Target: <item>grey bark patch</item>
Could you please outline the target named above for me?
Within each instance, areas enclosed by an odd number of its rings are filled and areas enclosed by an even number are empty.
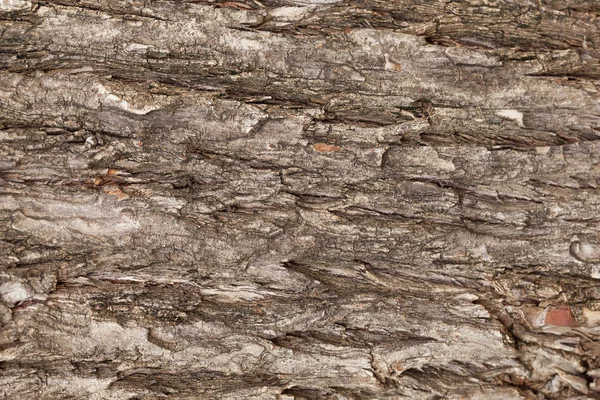
[[[593,263],[596,262],[600,262],[600,244],[594,243],[576,241],[571,244],[570,249],[572,255],[580,261]]]

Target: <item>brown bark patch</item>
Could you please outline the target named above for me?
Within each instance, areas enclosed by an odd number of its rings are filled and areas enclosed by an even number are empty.
[[[314,148],[317,152],[326,153],[338,151],[342,148],[341,147],[336,145],[333,145],[325,143],[316,143],[315,145],[314,143]]]
[[[109,195],[116,196],[118,200],[124,200],[129,198],[129,195],[128,195],[119,188],[114,186],[109,186],[104,188],[104,192]]]
[[[579,326],[579,325],[572,315],[569,306],[565,305],[560,306],[556,307],[549,310],[548,311],[545,318],[545,324],[550,325],[568,327],[575,327]]]

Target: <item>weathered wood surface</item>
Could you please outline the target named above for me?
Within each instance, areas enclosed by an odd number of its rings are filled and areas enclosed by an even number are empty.
[[[6,399],[535,399],[599,399],[600,367],[600,141],[600,7],[596,1],[252,0],[228,2],[192,1],[1,0],[0,19],[0,392]]]

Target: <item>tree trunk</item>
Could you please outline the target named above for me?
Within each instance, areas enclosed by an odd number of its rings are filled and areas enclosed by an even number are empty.
[[[600,398],[600,188],[600,5],[595,1],[573,0],[407,0],[261,0],[217,1],[0,0],[0,391],[6,399],[576,399]]]

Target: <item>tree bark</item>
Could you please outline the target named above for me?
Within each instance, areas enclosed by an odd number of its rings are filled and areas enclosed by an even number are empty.
[[[0,0],[0,393],[7,399],[600,399],[600,189],[600,6],[593,0],[456,0],[258,0],[216,1]]]

